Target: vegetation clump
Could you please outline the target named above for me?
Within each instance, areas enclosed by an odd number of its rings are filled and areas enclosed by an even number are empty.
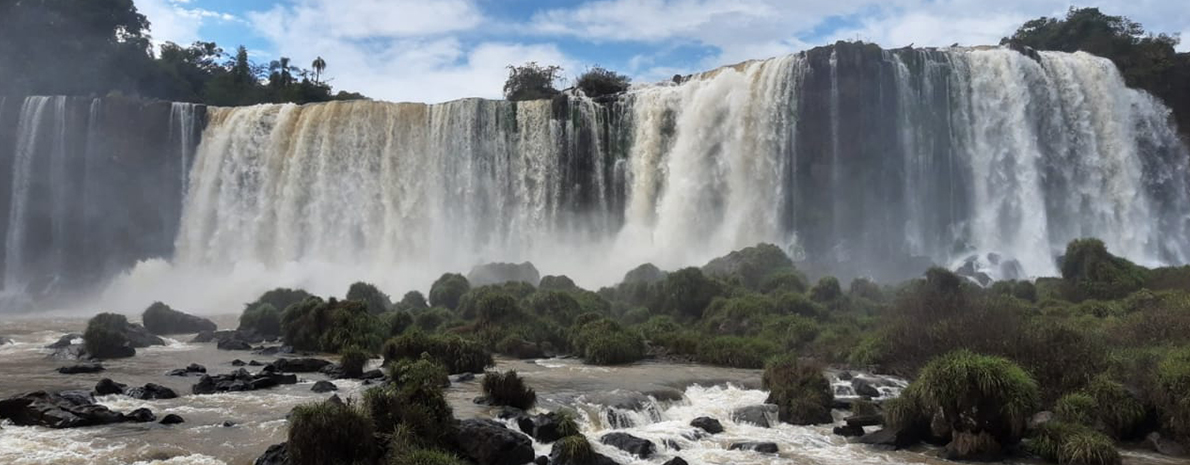
[[[450,373],[482,373],[487,367],[495,365],[490,352],[479,344],[453,335],[429,335],[415,331],[389,340],[384,344],[382,352],[386,365],[403,360],[420,360],[424,353],[433,361],[442,365]]]
[[[536,394],[534,390],[526,385],[523,379],[514,370],[503,372],[487,372],[482,381],[482,390],[488,401],[493,405],[511,406],[523,410],[528,410],[536,404]]]
[[[372,463],[380,453],[372,441],[360,438],[370,439],[375,431],[374,423],[364,410],[354,405],[329,400],[316,403],[300,405],[294,408],[289,418],[289,424],[287,448],[290,462],[296,465]]]
[[[833,399],[829,382],[825,377],[821,366],[812,363],[802,362],[790,354],[773,359],[766,364],[761,385],[771,393],[765,403],[778,405],[778,417],[782,421],[798,425],[807,425],[829,423],[833,421],[831,414],[831,403]]]
[[[392,306],[389,296],[381,291],[375,286],[369,283],[361,282],[356,282],[351,285],[346,295],[347,300],[363,302],[366,306],[369,313],[376,314],[380,314],[389,310]]]
[[[561,92],[554,85],[559,79],[563,70],[560,66],[553,65],[543,66],[533,61],[520,66],[509,66],[509,76],[504,85],[504,94],[506,99],[510,101],[521,101],[552,98]]]
[[[238,329],[241,331],[250,331],[260,335],[266,338],[275,338],[281,336],[281,312],[270,303],[264,302],[248,308],[240,316]]]
[[[460,274],[454,273],[448,273],[443,275],[437,280],[432,285],[429,296],[429,302],[432,307],[442,307],[453,310],[458,307],[461,297],[470,290],[470,285],[466,278]]]
[[[345,348],[352,346],[369,350],[377,350],[383,341],[386,333],[376,316],[371,314],[364,303],[357,301],[339,301],[332,299],[325,301],[317,297],[311,297],[300,303],[291,306],[282,313],[282,337],[284,342],[298,350],[317,351],[336,353]]]
[[[587,363],[598,365],[615,365],[631,363],[639,360],[645,356],[645,350],[644,343],[639,334],[625,330],[622,326],[610,319],[597,316],[589,321],[576,323],[570,342],[571,346],[581,355]]]
[[[605,97],[624,92],[628,89],[631,83],[631,79],[627,76],[615,72],[599,66],[596,66],[589,69],[580,75],[576,81],[576,87],[582,91],[584,95],[593,98]]]

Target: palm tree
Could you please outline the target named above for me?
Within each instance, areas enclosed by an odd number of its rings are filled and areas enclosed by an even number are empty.
[[[313,61],[312,66],[313,70],[315,71],[315,75],[314,79],[315,83],[320,83],[320,79],[321,73],[327,68],[327,64],[323,58],[319,56]]]
[[[290,59],[287,57],[282,57],[278,60],[275,60],[270,63],[269,70],[278,78],[276,81],[280,86],[285,87],[291,84],[293,80],[289,70],[294,69],[290,65]]]

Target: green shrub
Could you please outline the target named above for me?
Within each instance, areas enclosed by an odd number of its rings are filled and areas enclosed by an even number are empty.
[[[351,285],[346,295],[346,300],[359,301],[364,303],[369,313],[376,314],[380,314],[389,311],[392,306],[392,304],[389,296],[370,283],[356,282]]]
[[[429,306],[424,295],[418,291],[408,291],[403,297],[395,306],[396,311],[397,310],[408,312],[413,312],[428,309]]]
[[[1176,440],[1185,443],[1190,441],[1190,347],[1183,347],[1167,355],[1157,366],[1157,376],[1158,402],[1164,424],[1174,435]]]
[[[1069,243],[1061,262],[1062,277],[1069,287],[1075,294],[1071,296],[1071,300],[1095,299],[1108,300],[1122,298],[1139,289],[1144,283],[1144,269],[1124,259],[1109,254],[1103,242],[1097,239],[1078,239]]]
[[[550,457],[551,463],[566,464],[578,464],[589,463],[596,453],[586,437],[581,435],[570,435],[558,440],[552,447]]]
[[[331,401],[300,405],[294,408],[289,418],[289,425],[287,447],[290,463],[297,465],[347,464],[368,463],[374,461],[378,454],[374,443],[371,439],[375,429],[373,421],[362,411],[353,406]]]
[[[841,298],[843,295],[839,281],[835,277],[828,276],[820,279],[810,291],[810,298],[816,302],[823,303],[833,302]]]
[[[884,300],[884,293],[880,286],[871,280],[864,278],[854,278],[851,283],[848,291],[852,296],[859,297],[873,301],[879,302]]]
[[[771,343],[760,338],[748,338],[732,336],[720,336],[711,338],[705,338],[698,344],[695,356],[699,362],[713,365],[740,368],[760,368],[764,366],[764,361],[777,351]]]
[[[253,308],[263,304],[269,304],[282,313],[291,305],[302,302],[313,296],[306,291],[299,289],[277,288],[266,292],[259,297],[256,301],[246,304],[245,309]]]
[[[246,309],[240,316],[238,329],[242,331],[252,331],[266,338],[274,338],[281,335],[281,312],[275,308],[272,304],[266,302]]]
[[[717,298],[708,306],[704,312],[702,320],[704,327],[709,333],[719,335],[734,335],[738,336],[753,335],[759,333],[764,322],[775,313],[773,304],[767,297],[757,294],[747,294],[739,297],[729,298]]]
[[[1048,461],[1061,464],[1094,465],[1117,465],[1122,462],[1119,454],[1108,437],[1085,426],[1059,421],[1052,421],[1039,425],[1026,449]]]
[[[771,393],[765,403],[778,405],[778,414],[781,421],[799,425],[821,424],[832,422],[831,405],[833,398],[829,381],[824,377],[822,367],[814,364],[799,361],[796,357],[788,355],[773,359],[766,363],[761,385]]]
[[[372,351],[378,350],[388,334],[388,330],[375,315],[371,314],[363,303],[358,301],[337,301],[332,299],[319,308],[312,310],[313,315],[306,321],[315,321],[322,318],[322,325],[318,327],[322,330],[317,347],[303,347],[293,344],[295,349],[304,350],[320,350],[332,353],[338,353],[346,347],[353,346]]]
[[[560,78],[562,68],[554,65],[546,66],[539,65],[535,62],[529,62],[521,66],[509,66],[509,76],[504,86],[504,94],[506,99],[510,101],[524,101],[551,98],[560,92],[554,88],[554,82]]]
[[[493,405],[511,406],[522,410],[528,410],[536,404],[536,392],[531,388],[527,387],[523,379],[514,370],[503,372],[487,372],[482,381],[482,392]]]
[[[1100,375],[1089,383],[1083,392],[1095,400],[1097,408],[1094,414],[1107,429],[1108,433],[1115,438],[1122,439],[1132,436],[1144,419],[1146,414],[1144,405],[1121,384],[1104,375]]]
[[[573,291],[579,289],[577,285],[568,277],[564,275],[548,275],[543,277],[542,278],[538,286],[538,290]]]
[[[716,281],[706,276],[697,268],[686,268],[668,274],[664,280],[657,284],[652,299],[653,303],[648,306],[672,315],[695,319],[701,317],[705,309],[715,297],[722,295],[723,289],[722,285]]]
[[[445,308],[436,307],[425,311],[417,313],[414,317],[413,323],[414,327],[424,332],[434,332],[443,328],[443,325],[455,319],[455,314],[451,311]]]
[[[85,351],[92,357],[102,359],[129,357],[135,355],[135,350],[129,346],[129,341],[125,333],[125,328],[129,326],[127,318],[123,315],[108,313],[100,313],[89,320],[83,335]]]
[[[362,376],[365,365],[371,357],[371,354],[363,349],[356,346],[351,346],[343,349],[340,353],[340,365],[346,377],[353,378],[358,378]]]
[[[451,453],[432,449],[412,448],[414,449],[404,449],[397,453],[390,453],[388,460],[388,465],[466,465],[467,463]]]
[[[887,344],[882,333],[864,335],[848,356],[848,363],[859,366],[869,366],[880,365],[885,361],[887,349]]]
[[[570,344],[578,353],[582,355],[586,363],[600,365],[613,365],[631,363],[639,360],[645,356],[644,342],[638,333],[625,330],[622,326],[612,320],[594,315],[585,318],[580,316],[571,331]]]
[[[805,276],[801,273],[793,269],[772,272],[761,279],[757,291],[768,294],[779,292],[801,294],[805,292],[809,287]]]
[[[702,271],[708,276],[726,280],[736,280],[748,289],[756,290],[760,288],[762,282],[766,277],[779,272],[795,272],[792,260],[778,247],[771,244],[764,243],[732,252],[725,256],[714,259],[702,267]]]
[[[766,321],[760,335],[763,339],[777,344],[785,350],[798,350],[815,340],[821,332],[821,325],[816,321],[800,315],[787,315]]]
[[[1077,424],[1086,425],[1093,425],[1095,415],[1099,406],[1095,398],[1083,393],[1072,393],[1060,398],[1055,405],[1055,413],[1061,421]]]
[[[445,398],[444,385],[449,383],[444,367],[428,358],[406,360],[390,365],[388,370],[391,383],[371,388],[364,392],[363,405],[375,422],[378,432],[393,435],[391,454],[415,448],[447,447],[453,444],[456,429],[453,411]]]
[[[459,274],[449,273],[443,275],[437,280],[432,285],[429,297],[429,302],[432,307],[444,307],[452,310],[456,309],[462,296],[470,290],[470,285],[466,278]]]
[[[1091,299],[1079,303],[1075,306],[1074,311],[1081,314],[1099,318],[1120,317],[1125,314],[1124,308],[1116,301],[1102,301]]]
[[[480,344],[451,335],[428,335],[418,332],[411,332],[392,339],[385,343],[382,351],[386,365],[400,360],[420,360],[423,353],[428,354],[432,360],[443,365],[449,373],[480,373],[494,364],[491,354]]]
[[[577,78],[575,86],[581,90],[587,97],[594,98],[607,96],[623,92],[627,90],[631,81],[629,77],[601,67],[597,66],[589,69]]]
[[[385,337],[391,337],[398,336],[414,325],[414,318],[410,312],[398,310],[384,312],[378,318],[384,329]]]
[[[810,299],[804,294],[792,292],[780,292],[773,295],[774,303],[774,307],[777,313],[784,314],[792,314],[804,316],[810,318],[820,318],[827,315],[826,309],[820,304]]]
[[[581,307],[579,303],[570,292],[542,288],[530,295],[524,302],[523,307],[529,312],[540,317],[548,319],[558,324],[566,326],[570,325],[581,312]]]
[[[462,318],[469,320],[475,319],[482,324],[495,324],[517,318],[520,314],[520,309],[516,298],[498,286],[483,286],[471,290],[461,297],[457,311]]]

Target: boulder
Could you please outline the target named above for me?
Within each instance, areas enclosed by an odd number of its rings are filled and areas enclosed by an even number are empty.
[[[770,442],[759,442],[748,441],[744,442],[735,442],[730,444],[728,448],[730,450],[746,450],[769,454],[776,454],[779,450],[777,444]]]
[[[679,457],[674,457],[668,461],[663,464],[664,465],[689,465],[686,461]]]
[[[271,356],[283,354],[293,354],[295,352],[292,346],[269,346],[265,347],[261,347],[254,350],[254,353],[260,355]]]
[[[59,340],[45,347],[48,349],[60,349],[68,347],[72,345],[73,341],[78,339],[82,339],[82,334],[76,333],[71,333],[63,336],[58,339]]]
[[[175,310],[160,302],[155,302],[146,309],[142,316],[144,327],[150,332],[157,335],[164,335],[198,333],[205,331],[214,331],[218,328],[215,323],[207,319],[188,314]]]
[[[170,425],[184,423],[185,420],[180,416],[176,414],[167,414],[161,419],[159,423],[165,425]]]
[[[690,425],[694,427],[699,428],[711,434],[715,434],[722,433],[724,430],[721,424],[718,420],[708,417],[700,417],[691,421]]]
[[[1173,457],[1190,457],[1190,454],[1185,446],[1157,432],[1153,432],[1145,437],[1144,444],[1152,450],[1163,455]]]
[[[224,339],[217,342],[217,349],[222,350],[238,350],[243,351],[252,350],[252,347],[250,343],[237,339]]]
[[[192,393],[197,395],[210,394],[218,392],[230,392],[249,391],[269,388],[284,384],[296,384],[297,380],[295,375],[286,375],[268,372],[264,372],[254,375],[241,368],[232,373],[214,376],[203,375],[199,382],[192,386]]]
[[[525,282],[537,287],[540,281],[540,274],[531,262],[525,262],[520,264],[504,263],[490,263],[476,266],[467,274],[467,280],[473,288],[488,285],[502,284],[508,282]]]
[[[861,378],[852,378],[851,383],[852,387],[858,396],[872,398],[879,398],[881,395],[880,391],[868,381]]]
[[[451,381],[456,383],[463,382],[473,381],[475,379],[475,375],[472,373],[463,373],[452,377]]]
[[[165,340],[151,333],[140,324],[129,323],[121,330],[128,341],[128,346],[132,348],[146,348],[152,346],[165,346]]]
[[[156,417],[148,408],[140,408],[135,410],[124,416],[130,421],[138,423],[147,423],[156,421]]]
[[[2,345],[13,344],[14,342],[11,338],[3,336],[0,336],[0,345]]]
[[[43,391],[36,391],[30,393],[22,394],[0,401],[0,419],[7,419],[19,426],[41,426],[51,428],[67,428],[102,425],[132,421],[125,416],[95,403],[90,391],[66,391],[54,393]]]
[[[206,331],[200,332],[189,342],[196,343],[223,342],[224,341],[240,341],[249,344],[258,344],[265,341],[264,337],[251,330],[222,330],[220,331]]]
[[[529,435],[538,441],[544,443],[551,443],[557,441],[563,437],[559,429],[563,416],[555,412],[548,413],[535,415],[531,417],[525,415],[517,419],[518,426],[522,432]]]
[[[92,374],[104,371],[104,367],[100,364],[96,363],[85,363],[87,364],[82,364],[60,367],[57,369],[57,373],[70,375],[75,374]]]
[[[479,465],[521,465],[533,461],[535,457],[532,442],[527,436],[509,429],[502,424],[492,420],[480,419],[468,419],[460,422],[456,438],[456,442],[464,456],[474,461]]]
[[[778,409],[776,405],[767,404],[738,408],[732,412],[732,421],[739,423],[749,423],[758,426],[767,428],[771,427],[770,418],[776,417]]]
[[[1027,428],[1028,431],[1034,431],[1040,426],[1053,420],[1054,416],[1054,413],[1049,411],[1043,411],[1035,414],[1031,417],[1028,423]]]
[[[167,376],[187,376],[193,374],[205,374],[207,371],[205,367],[196,363],[192,363],[185,368],[176,369],[171,371],[167,373]]]
[[[863,436],[865,432],[862,426],[845,425],[833,427],[833,434],[845,437],[858,437]]]
[[[604,435],[600,439],[601,443],[612,446],[637,456],[643,459],[648,459],[655,453],[656,447],[652,441],[621,432],[613,432]]]
[[[885,427],[880,430],[866,434],[859,438],[858,442],[865,444],[891,447],[894,449],[902,449],[914,445],[921,441],[921,437],[920,432],[912,428],[893,428]]]
[[[94,389],[97,395],[103,395],[124,394],[127,387],[125,384],[119,383],[107,378],[102,378],[96,385]]]
[[[264,371],[270,371],[290,373],[315,373],[332,364],[332,362],[326,360],[314,358],[280,358],[265,367]],[[271,365],[272,369],[268,369]]]
[[[135,387],[127,390],[125,394],[136,399],[146,400],[173,399],[179,397],[174,390],[154,383],[149,383],[141,387]]]
[[[230,365],[237,367],[241,367],[246,365],[246,363],[241,360],[237,359],[236,359],[229,363],[232,364]]]
[[[252,463],[255,465],[289,465],[289,458],[287,450],[287,443],[282,443],[269,446],[267,450]]]
[[[1005,458],[1006,452],[999,442],[990,434],[986,432],[976,434],[963,432],[955,434],[953,440],[947,444],[941,454],[944,459],[954,461],[993,462],[1001,461]]]
[[[337,386],[333,383],[323,380],[319,380],[311,387],[311,391],[318,393],[324,393],[338,390]]]
[[[594,452],[589,456],[582,459],[577,459],[567,460],[563,459],[562,447],[562,443],[556,441],[551,449],[550,455],[546,462],[550,465],[618,465],[618,463],[608,457],[598,453]]]
[[[848,426],[856,426],[861,427],[882,425],[884,420],[883,415],[879,414],[874,414],[872,415],[855,415],[848,417],[845,421]]]

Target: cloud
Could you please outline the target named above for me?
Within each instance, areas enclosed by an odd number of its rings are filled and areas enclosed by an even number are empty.
[[[292,5],[277,5],[265,12],[252,13],[248,15],[254,25],[263,29],[266,35],[277,37],[291,37],[297,32],[305,32],[347,39],[363,39],[377,37],[416,37],[472,29],[485,20],[478,7],[470,0],[442,0],[436,1],[406,0],[300,0]]]
[[[194,0],[138,0],[136,4],[138,11],[143,14],[151,21],[151,34],[155,45],[159,45],[165,42],[172,42],[180,44],[189,44],[201,39],[200,31],[207,20],[222,21],[243,21],[234,15],[201,8],[194,8],[186,7]]]

